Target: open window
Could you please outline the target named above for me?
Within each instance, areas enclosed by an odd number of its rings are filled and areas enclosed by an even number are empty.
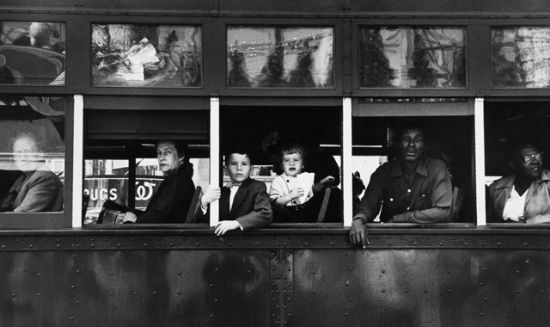
[[[365,190],[371,181],[371,175],[384,164],[395,165],[402,154],[400,150],[401,137],[400,132],[410,127],[423,129],[424,152],[423,157],[437,160],[446,168],[451,181],[450,196],[451,201],[448,216],[437,221],[464,223],[475,223],[475,191],[473,139],[473,104],[466,99],[407,98],[403,99],[375,98],[360,98],[353,111],[353,154],[352,167],[354,173],[353,182],[353,201],[356,206],[365,195]],[[414,187],[404,187],[403,204],[403,212],[408,211],[415,200],[407,198],[407,194],[415,193],[416,177],[414,181],[406,182]],[[377,184],[380,189],[385,189],[396,183],[400,183],[395,168],[389,175]],[[380,208],[393,205],[398,206],[399,199],[384,193]],[[419,192],[417,197],[430,198],[429,203],[435,201],[431,198],[432,188]],[[380,217],[381,211],[377,211],[368,219],[375,222],[384,221],[389,217]],[[430,178],[431,173],[428,166],[426,177]]]
[[[208,110],[178,110],[156,109],[132,110],[101,110],[85,108],[85,136],[84,155],[85,161],[84,194],[86,205],[84,224],[90,226],[98,223],[112,222],[108,220],[103,220],[102,213],[107,201],[125,207],[140,216],[141,210],[147,213],[155,208],[159,210],[159,217],[142,222],[155,223],[203,223],[189,214],[193,211],[193,192],[198,192],[209,184],[209,175]],[[159,143],[166,143],[183,153],[183,163],[177,170],[165,171],[157,158],[157,147]],[[178,193],[177,198],[172,199],[167,205],[188,201],[190,205],[174,210],[163,208],[162,187],[166,194]],[[170,190],[166,191],[169,179],[174,171],[185,171],[185,178],[180,176]],[[187,176],[192,180],[193,189],[189,195]],[[151,201],[158,201],[154,205]]]
[[[225,155],[233,149],[243,149],[249,153],[252,161],[251,178],[265,183],[274,211],[274,223],[341,223],[343,216],[341,182],[341,135],[342,109],[337,107],[258,106],[222,106],[220,112],[220,133],[221,153]],[[283,154],[295,154],[302,161],[286,171],[283,163]],[[288,195],[297,188],[302,188],[304,195],[292,199],[283,204],[275,202],[277,198]],[[222,185],[230,184],[230,177],[224,171]],[[274,185],[279,178],[280,185]]]
[[[487,223],[494,223],[514,222],[518,223],[546,223],[550,213],[547,186],[550,176],[547,170],[549,165],[544,159],[544,154],[550,151],[548,140],[550,136],[547,126],[550,122],[550,111],[548,107],[548,102],[526,101],[486,102],[484,114],[485,122],[485,183],[487,187]],[[517,199],[521,204],[516,214],[513,208]],[[522,180],[528,181],[525,187],[520,186]],[[508,227],[515,224],[507,224]]]

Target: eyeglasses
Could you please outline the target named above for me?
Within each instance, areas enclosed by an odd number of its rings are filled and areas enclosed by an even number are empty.
[[[523,159],[525,163],[529,163],[530,162],[534,159],[535,159],[539,161],[543,159],[543,152],[540,152],[535,154],[529,155],[522,155],[519,157]]]

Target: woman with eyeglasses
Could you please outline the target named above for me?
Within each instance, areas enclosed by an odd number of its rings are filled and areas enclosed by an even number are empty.
[[[513,170],[513,175],[502,177],[491,184],[488,189],[487,222],[511,222],[532,224],[543,223],[550,223],[550,171],[543,168],[543,154],[535,144],[531,143],[522,143],[513,148],[510,164]]]

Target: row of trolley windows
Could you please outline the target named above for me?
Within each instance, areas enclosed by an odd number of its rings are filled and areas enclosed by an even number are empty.
[[[221,106],[219,121],[219,140],[210,140],[210,110],[84,110],[83,225],[91,225],[121,222],[126,211],[140,215],[142,211],[161,210],[160,217],[142,222],[177,223],[207,223],[209,218],[192,210],[200,210],[200,200],[211,184],[227,186],[235,182],[224,165],[226,153],[246,153],[251,165],[243,174],[262,183],[273,207],[273,223],[343,223],[344,202],[353,201],[355,212],[364,206],[368,187],[390,189],[382,197],[382,208],[402,202],[435,201],[431,186],[432,178],[430,168],[424,173],[418,170],[411,181],[393,171],[384,180],[372,173],[418,152],[418,137],[402,134],[407,129],[421,130],[422,154],[442,164],[450,184],[446,217],[439,222],[476,223],[476,183],[487,186],[487,222],[505,222],[503,215],[516,222],[545,222],[548,204],[546,184],[549,177],[543,155],[547,147],[550,110],[545,102],[485,102],[484,109],[485,176],[475,179],[474,114],[472,102],[465,99],[366,99],[352,104],[352,155],[350,163],[342,163],[342,137],[343,133],[342,107]],[[13,214],[59,212],[65,211],[66,171],[67,113],[68,97],[2,96],[0,100],[1,149],[0,172],[0,203],[2,212]],[[168,144],[184,155],[186,186],[192,185],[190,193],[178,186],[168,186],[167,159],[160,159],[164,149],[159,149],[160,144]],[[411,199],[406,186],[403,194],[391,189],[396,177],[414,186],[419,174],[429,179],[428,184]],[[190,202],[172,216],[161,209],[169,205],[159,194],[183,193]],[[220,148],[219,181],[210,182],[210,145],[217,142]],[[342,164],[351,166],[353,187],[349,199],[343,197]],[[303,193],[282,205],[276,202],[277,196],[286,195],[301,187]],[[391,222],[378,207],[369,222]],[[515,183],[513,176],[531,177],[531,184]],[[284,166],[289,154],[297,155],[299,163]],[[416,148],[407,149],[403,143],[415,143]],[[276,189],[282,185],[289,189]]]
[[[203,86],[204,76],[203,52],[204,48],[201,25],[104,24],[94,23],[91,27],[90,45],[92,86],[108,87],[198,88]],[[335,28],[330,26],[230,26],[226,27],[226,85],[231,88],[335,88]],[[466,58],[469,50],[466,46],[467,28],[463,26],[381,26],[359,25],[359,86],[365,88],[379,87],[402,88],[465,88],[467,84]],[[65,72],[67,60],[72,60],[66,46],[67,31],[65,22],[38,22],[0,21],[0,84],[41,85],[65,85]],[[548,70],[548,54],[545,45],[550,41],[550,27],[492,26],[491,30],[492,62],[492,84],[496,87],[544,88],[550,85]]]

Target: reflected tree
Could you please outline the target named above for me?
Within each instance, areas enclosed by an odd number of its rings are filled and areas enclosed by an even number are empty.
[[[282,31],[280,28],[276,28],[274,33],[275,37],[275,45],[273,50],[268,57],[267,62],[263,67],[259,76],[258,75],[259,87],[279,87],[286,86],[287,82],[283,79],[284,69],[284,48],[282,40]]]
[[[300,54],[298,59],[298,63],[297,68],[290,73],[290,83],[292,86],[303,87],[315,87],[314,81],[311,73],[313,60],[312,59],[312,51],[308,49]]]
[[[235,49],[229,53],[229,59],[231,63],[231,69],[228,75],[228,85],[232,87],[250,87],[251,85],[248,74],[246,72],[246,68],[245,57],[243,53]]]
[[[391,68],[388,60],[383,51],[384,48],[382,40],[379,33],[379,28],[367,28],[362,29],[361,60],[360,81],[362,87],[378,87],[391,86],[391,82],[394,78],[394,72]]]

